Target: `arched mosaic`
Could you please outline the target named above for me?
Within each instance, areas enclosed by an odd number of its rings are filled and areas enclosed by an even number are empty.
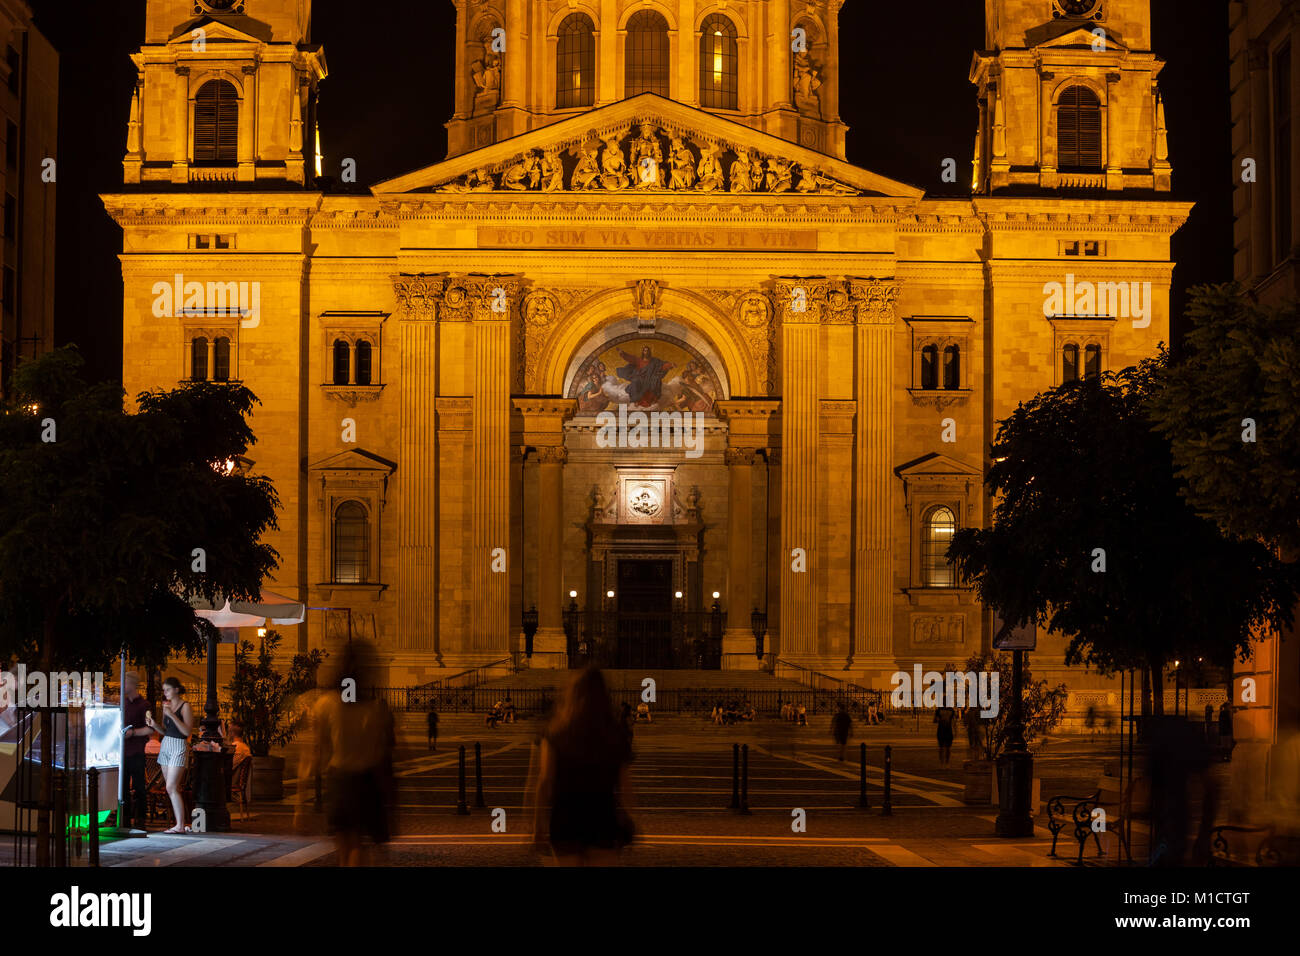
[[[617,409],[621,405],[648,411],[700,412],[713,417],[715,402],[726,397],[721,380],[711,364],[700,352],[680,339],[662,334],[647,335],[632,333],[603,342],[582,361],[572,379],[567,397],[578,400],[578,415],[595,415],[602,411]]]

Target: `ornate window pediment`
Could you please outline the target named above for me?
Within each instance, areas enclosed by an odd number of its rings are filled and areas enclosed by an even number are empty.
[[[321,571],[317,579],[327,587],[332,584],[375,587],[380,585],[381,528],[389,477],[396,471],[396,463],[361,449],[342,451],[309,465],[308,471],[316,488],[321,536]]]

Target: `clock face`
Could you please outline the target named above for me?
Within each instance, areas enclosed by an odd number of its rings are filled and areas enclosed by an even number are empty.
[[[1067,16],[1076,17],[1087,17],[1095,13],[1100,5],[1101,0],[1055,0],[1060,12]]]

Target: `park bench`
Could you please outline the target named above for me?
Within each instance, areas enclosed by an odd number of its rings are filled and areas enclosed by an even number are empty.
[[[1278,834],[1273,826],[1233,825],[1223,825],[1212,828],[1209,866],[1257,866],[1262,867],[1295,866],[1300,860],[1300,838],[1292,834]]]
[[[1099,808],[1105,812],[1105,830],[1117,835],[1128,861],[1132,862],[1131,848],[1126,840],[1124,823],[1146,812],[1149,799],[1149,784],[1145,778],[1133,780],[1121,791],[1118,777],[1103,774],[1099,779],[1097,788],[1088,796],[1060,795],[1049,798],[1047,803],[1048,827],[1052,835],[1052,846],[1048,855],[1055,858],[1059,834],[1068,827],[1073,827],[1071,835],[1079,845],[1076,865],[1082,865],[1084,847],[1089,837],[1093,838],[1099,857],[1104,853],[1099,833],[1093,829],[1093,811]]]

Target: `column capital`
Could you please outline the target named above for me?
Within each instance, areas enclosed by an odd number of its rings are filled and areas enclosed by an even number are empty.
[[[856,309],[858,324],[869,325],[892,325],[896,317],[895,306],[901,287],[894,279],[864,278],[849,278],[848,283],[850,300]]]
[[[555,445],[553,446],[541,446],[537,448],[537,459],[540,465],[562,465],[567,462],[568,450],[564,445]]]
[[[412,321],[431,321],[437,316],[437,305],[442,304],[447,282],[447,274],[399,274],[392,277],[395,297],[398,305],[399,320]]]
[[[516,426],[523,444],[538,447],[563,445],[563,426],[577,411],[577,401],[556,396],[522,396],[511,399],[514,413],[521,421]]]
[[[770,284],[772,301],[781,322],[785,324],[806,324],[815,325],[820,323],[830,283],[826,276],[800,277],[783,276],[773,278]]]
[[[472,305],[472,321],[477,322],[508,322],[519,306],[524,286],[521,275],[513,274],[503,274],[491,275],[471,274],[463,279],[460,284],[469,293]]]
[[[724,450],[724,461],[729,466],[754,466],[762,461],[764,449],[756,447],[730,447]]]

